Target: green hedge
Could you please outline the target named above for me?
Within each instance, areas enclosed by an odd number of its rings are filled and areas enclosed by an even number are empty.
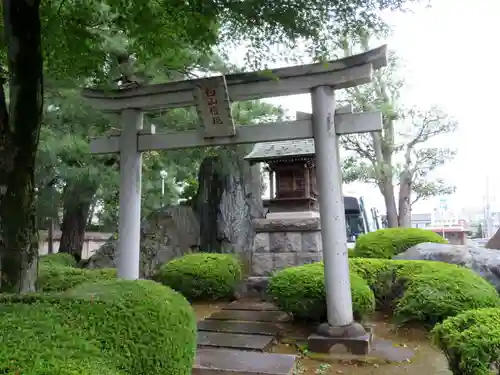
[[[59,266],[66,267],[76,267],[77,263],[74,257],[67,253],[57,253],[53,254],[45,255],[39,257],[39,263],[40,267],[55,267]]]
[[[292,313],[296,319],[319,321],[326,319],[326,305],[323,267],[323,263],[315,263],[297,267],[287,268],[277,273],[271,278],[268,288],[268,293],[274,300],[277,306],[284,311]],[[358,319],[373,311],[374,307],[374,295],[364,280],[356,274],[352,273],[350,279],[354,313]]]
[[[192,253],[173,260],[162,266],[155,275],[155,280],[180,292],[187,298],[191,300],[224,300],[233,298],[237,284],[239,283],[242,277],[242,271],[241,264],[235,256],[228,254],[206,253]]]
[[[63,253],[57,253],[40,257],[39,265],[38,290],[42,292],[47,292],[64,291],[86,282],[93,282],[101,280],[111,280],[116,278],[116,269],[88,269],[76,268],[77,263],[73,256]]]
[[[414,321],[420,321],[433,325],[448,317],[456,315],[467,310],[489,307],[496,307],[500,306],[498,294],[494,287],[471,270],[457,267],[453,270],[448,263],[451,269],[447,270],[442,269],[434,273],[424,273],[414,276],[408,285],[404,295],[399,301],[394,314],[401,322]]]
[[[373,301],[373,295],[379,309],[391,311],[398,322],[403,323],[415,321],[433,325],[448,317],[471,309],[500,306],[497,293],[493,286],[472,271],[457,266],[439,262],[417,261],[400,261],[376,259],[350,258],[351,278],[354,310],[357,315],[363,315],[371,310],[369,300]],[[326,307],[322,263],[289,268],[279,272],[272,277],[269,286],[269,294],[273,297],[280,308],[301,319],[319,320],[324,318]],[[370,287],[372,295],[366,293],[366,284]]]
[[[84,269],[59,266],[45,266],[39,268],[38,287],[39,291],[44,292],[64,291],[86,282],[93,282],[101,280],[109,280],[116,279],[117,276],[116,269]]]
[[[443,350],[447,357],[450,369],[455,375],[492,375],[491,366],[498,368],[500,363],[500,309],[496,308],[488,308],[469,311],[450,318],[435,327],[432,332],[432,336],[435,343]]]
[[[136,281],[115,280],[83,284],[64,293],[17,296],[0,296],[0,332],[0,374],[43,375],[98,375],[105,374],[116,375],[139,374],[162,375],[190,375],[196,346],[196,318],[191,306],[181,295],[168,288],[154,282],[144,280]]]
[[[485,280],[469,269],[441,262],[423,261],[404,261],[355,258],[350,260],[351,270],[357,273],[366,280],[374,292],[379,308],[389,308],[398,322],[402,323],[417,321],[431,326],[449,317],[471,309],[500,306],[500,300],[494,287]]]
[[[371,258],[389,259],[415,245],[426,242],[441,243],[448,243],[440,235],[429,230],[417,228],[387,228],[364,234],[357,238],[353,254],[358,257]]]

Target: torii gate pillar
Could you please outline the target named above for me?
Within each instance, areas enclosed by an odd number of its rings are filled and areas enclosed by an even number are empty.
[[[313,89],[311,93],[312,109],[312,124],[315,142],[316,168],[317,183],[321,195],[319,200],[320,218],[322,233],[323,256],[325,267],[324,271],[327,306],[328,322],[332,322],[337,326],[346,326],[353,322],[351,290],[345,286],[350,286],[349,267],[347,249],[346,227],[342,189],[342,175],[341,171],[338,138],[335,128],[334,118],[335,108],[334,89],[329,86],[321,86]]]
[[[342,181],[341,162],[339,152],[338,136],[335,125],[335,102],[334,89],[330,86],[320,86],[312,89],[311,93],[312,109],[312,129],[314,134],[316,162],[316,176],[320,195],[319,204],[324,266],[324,276],[327,305],[327,322],[320,325],[317,334],[312,334],[308,339],[308,346],[310,351],[328,353],[333,345],[340,344],[346,347],[354,354],[367,354],[370,350],[371,337],[362,325],[354,321],[353,314],[346,232],[345,213],[342,190]]]
[[[119,205],[119,231],[117,249],[117,267],[118,277],[131,280],[135,280],[139,278],[140,258],[140,246],[141,192],[142,168],[142,153],[138,148],[138,133],[142,130],[143,124],[143,111],[135,109],[125,109],[121,112],[120,121],[122,128],[120,139],[120,182]]]

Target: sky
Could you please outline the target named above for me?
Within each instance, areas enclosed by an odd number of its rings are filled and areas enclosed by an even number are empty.
[[[499,63],[493,57],[499,52],[495,46],[498,41],[496,37],[500,0],[433,0],[430,8],[420,7],[412,13],[388,13],[383,15],[395,30],[385,42],[403,61],[405,78],[408,84],[404,96],[405,102],[424,108],[434,104],[439,106],[458,121],[459,127],[454,135],[443,138],[442,143],[459,150],[455,160],[439,170],[438,175],[456,186],[457,193],[447,199],[448,207],[453,210],[480,208],[484,205],[486,186],[489,186],[492,208],[500,210],[500,197],[496,203],[495,192],[500,186],[500,173],[495,173],[494,165],[500,150],[500,122],[493,112],[500,104],[498,97],[500,86],[500,75],[496,74]],[[385,212],[382,197],[375,187],[358,184],[344,187],[344,192],[354,192],[364,196],[368,203]],[[291,111],[311,111],[309,94],[269,99],[272,103],[279,104]],[[439,198],[415,204],[414,213],[430,212],[439,205]]]

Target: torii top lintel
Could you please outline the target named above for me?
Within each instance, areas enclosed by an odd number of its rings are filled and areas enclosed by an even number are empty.
[[[370,82],[373,71],[387,65],[387,45],[363,53],[332,61],[254,72],[230,74],[225,77],[228,89],[229,97],[232,102],[306,93],[316,86],[329,85],[337,89],[349,87]],[[106,90],[91,88],[83,88],[83,96],[97,109],[108,112],[118,112],[129,108],[153,111],[171,108],[195,106],[196,102],[193,94],[199,82],[205,78],[190,80],[176,81],[152,85],[148,85],[125,89]]]

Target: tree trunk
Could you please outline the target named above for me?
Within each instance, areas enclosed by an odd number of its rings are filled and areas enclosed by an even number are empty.
[[[64,211],[61,229],[61,238],[59,252],[68,253],[74,256],[77,261],[81,260],[85,234],[85,230],[90,209],[93,199],[98,187],[96,184],[89,182],[77,182],[66,186],[64,194]]]
[[[391,228],[398,227],[398,217],[395,199],[393,180],[392,157],[392,152],[386,143],[387,140],[382,139],[381,134],[375,132],[371,133],[375,155],[374,167],[377,171],[378,174],[379,188],[384,198],[386,209],[387,227]],[[384,123],[384,129],[386,129],[386,134],[390,142],[393,126],[392,121]]]
[[[41,28],[39,12],[40,0],[2,0],[3,12],[4,42],[7,46],[10,100],[7,106],[4,88],[5,78],[0,83],[0,246],[1,292],[17,293],[35,291],[36,287],[38,248],[38,235],[36,225],[36,213],[34,187],[34,167],[43,108],[43,64],[41,46]]]
[[[194,201],[194,209],[198,217],[200,228],[200,250],[208,252],[223,252],[242,253],[251,251],[255,234],[253,228],[252,220],[256,217],[262,217],[264,213],[261,196],[262,192],[262,184],[259,166],[251,166],[242,159],[242,154],[248,150],[244,147],[240,146],[236,148],[221,149],[219,156],[211,156],[204,159],[200,167],[198,180],[199,184],[198,192]]]
[[[53,254],[54,252],[54,220],[55,219],[51,218],[47,221],[49,222],[48,233],[48,254]]]
[[[400,227],[411,227],[411,205],[410,201],[411,193],[411,177],[410,180],[407,176],[403,175],[400,178],[400,185],[398,205],[398,221]]]
[[[391,181],[386,178],[379,187],[382,194],[383,195],[386,208],[387,227],[394,228],[399,226],[397,209],[395,201],[394,187]]]

